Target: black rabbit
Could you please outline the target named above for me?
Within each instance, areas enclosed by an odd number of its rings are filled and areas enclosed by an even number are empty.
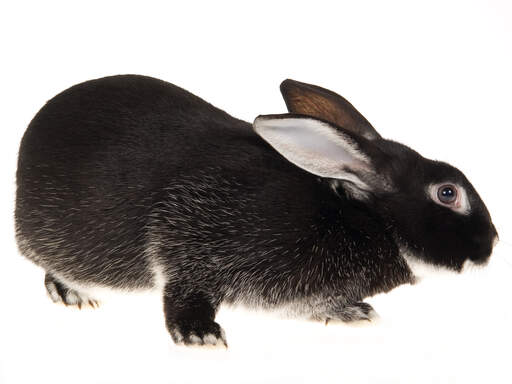
[[[16,233],[20,252],[46,270],[45,285],[52,300],[80,306],[96,300],[90,293],[96,286],[125,290],[162,289],[167,328],[176,343],[228,345],[222,329],[214,320],[220,303],[242,303],[254,307],[284,309],[294,315],[323,320],[353,321],[372,318],[374,310],[362,299],[414,281],[411,263],[420,262],[460,271],[467,260],[482,264],[488,260],[497,235],[486,207],[471,184],[459,170],[445,163],[425,159],[408,147],[382,138],[356,109],[342,97],[323,88],[286,79],[280,86],[290,114],[259,116],[252,125],[236,119],[186,91],[164,81],[142,76],[126,75],[93,80],[72,87],[50,100],[32,120],[21,142],[17,174]]]

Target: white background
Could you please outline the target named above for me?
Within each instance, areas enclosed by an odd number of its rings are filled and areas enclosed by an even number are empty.
[[[76,2],[20,1],[0,5],[1,70],[0,75],[1,188],[0,323],[0,383],[190,383],[335,382],[352,383],[473,382],[512,383],[511,360],[512,221],[510,203],[512,55],[512,3],[505,1],[442,1],[266,2],[107,2]],[[227,331],[229,350],[200,350],[175,347],[165,330],[160,299],[156,296],[128,296],[104,302],[100,309],[79,311],[50,303],[43,286],[43,271],[18,255],[13,237],[14,178],[19,141],[29,121],[46,100],[67,87],[85,80],[119,73],[135,73],[156,76],[185,88],[235,116],[252,122],[256,115],[286,111],[277,86],[287,77],[328,87],[349,99],[383,135],[411,146],[427,157],[445,160],[462,169],[483,197],[492,215],[501,238],[489,267],[466,274],[435,277],[416,286],[406,286],[368,300],[382,316],[379,322],[364,326],[329,325],[278,319],[268,314],[222,308],[217,319]]]

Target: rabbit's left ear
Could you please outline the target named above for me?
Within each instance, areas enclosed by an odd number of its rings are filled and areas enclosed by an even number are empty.
[[[331,91],[311,84],[303,83],[294,80],[288,79],[281,83],[280,89],[286,104],[287,108],[290,113],[306,115],[318,118],[339,126],[350,132],[371,140],[377,139],[381,137],[368,121],[358,112],[354,106],[341,96]]]
[[[288,160],[303,169],[318,176],[352,182],[359,190],[370,191],[378,187],[374,182],[381,178],[377,174],[372,164],[370,151],[366,150],[374,144],[367,140],[356,137],[333,126],[326,122],[311,117],[288,114],[282,115],[269,115],[257,117],[253,125],[255,131],[276,150]]]

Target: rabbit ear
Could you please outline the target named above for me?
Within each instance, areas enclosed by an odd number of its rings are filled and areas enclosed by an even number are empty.
[[[330,122],[358,135],[370,140],[380,138],[380,136],[367,120],[345,99],[336,93],[320,87],[288,79],[281,83],[280,89],[289,112],[311,116]]]
[[[289,114],[275,115],[258,116],[254,122],[253,127],[258,134],[288,160],[304,170],[322,177],[350,181],[360,189],[368,191],[374,188],[372,181],[378,179],[370,160],[368,152],[362,149],[362,144],[373,145],[366,140],[360,138],[358,143],[357,138],[327,123],[308,116],[301,116]]]

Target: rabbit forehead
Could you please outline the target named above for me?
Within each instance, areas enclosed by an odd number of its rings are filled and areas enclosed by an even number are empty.
[[[441,161],[428,159],[409,147],[400,143],[389,140],[380,140],[378,145],[380,149],[386,156],[379,159],[375,165],[380,172],[387,174],[390,180],[393,180],[397,187],[397,192],[412,193],[418,193],[422,194],[425,189],[432,185],[442,183],[450,183],[455,184],[467,190],[468,196],[476,193],[472,185],[461,171],[455,167],[447,163]]]

